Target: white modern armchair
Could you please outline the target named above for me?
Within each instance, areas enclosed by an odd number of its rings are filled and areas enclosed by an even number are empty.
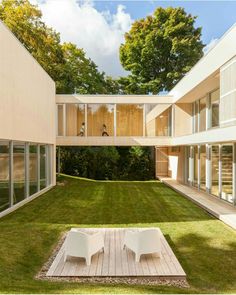
[[[103,249],[104,252],[104,239],[102,234],[100,233],[88,234],[78,230],[74,230],[72,229],[68,234],[66,238],[65,243],[64,261],[66,261],[67,257],[67,256],[80,257],[85,258],[86,260],[86,264],[89,265],[91,264],[91,257],[100,250]]]
[[[160,231],[157,227],[157,229],[149,229],[140,231],[134,230],[127,230],[125,234],[123,247],[125,248],[125,246],[131,250],[135,253],[135,261],[138,262],[140,261],[140,257],[142,254],[146,254],[157,253],[161,259],[161,244],[160,235]]]

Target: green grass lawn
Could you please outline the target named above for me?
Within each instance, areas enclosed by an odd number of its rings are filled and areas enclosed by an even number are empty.
[[[115,293],[214,293],[236,292],[236,232],[230,228],[206,213],[191,202],[158,181],[142,182],[109,182],[84,180],[71,177],[61,176],[60,181],[66,183],[62,186],[58,186],[20,209],[0,220],[0,293],[94,293],[98,292]],[[190,289],[180,289],[172,287],[155,286],[105,285],[53,282],[37,280],[33,278],[50,256],[62,233],[75,226],[80,227],[117,227],[138,226],[142,227],[159,226],[163,232],[185,271],[190,285]]]

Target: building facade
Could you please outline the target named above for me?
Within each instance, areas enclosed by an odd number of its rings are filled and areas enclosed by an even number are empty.
[[[0,212],[6,213],[55,185],[55,146],[154,146],[156,150],[156,177],[170,177],[231,204],[236,206],[236,42],[236,26],[232,27],[219,41],[189,72],[167,95],[55,95],[55,84],[50,78],[4,25],[0,23],[0,36],[1,40],[0,53],[1,60],[0,71],[0,100],[1,104],[0,113]]]

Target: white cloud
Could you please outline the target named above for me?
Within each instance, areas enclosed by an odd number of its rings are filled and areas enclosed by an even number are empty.
[[[43,19],[47,25],[51,26],[57,31],[61,33],[61,38],[63,42],[72,42],[78,45],[78,47],[83,48],[88,56],[98,65],[99,69],[107,74],[115,77],[121,75],[127,75],[120,64],[119,57],[119,46],[124,40],[124,33],[130,29],[132,21],[130,14],[125,11],[125,6],[121,5],[117,5],[117,11],[113,14],[108,10],[100,12],[95,8],[92,1],[88,0],[83,1],[71,0],[37,0],[40,8],[43,14]]]
[[[206,54],[217,44],[218,40],[217,38],[212,38],[214,39],[210,39],[212,40],[205,46],[203,50],[205,56],[205,54]]]

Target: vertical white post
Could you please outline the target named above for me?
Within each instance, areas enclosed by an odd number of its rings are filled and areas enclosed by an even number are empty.
[[[211,182],[212,184],[211,177],[211,169],[212,171],[211,166],[211,147],[210,145],[206,145],[206,191],[207,193],[211,193]]]
[[[222,147],[223,146],[219,145],[219,177],[218,181],[219,185],[219,195],[221,199],[222,196]]]
[[[66,136],[66,104],[63,104],[63,136]]]
[[[201,170],[200,155],[200,150],[201,146],[199,144],[197,148],[198,152],[198,158],[197,156],[198,160],[197,162],[198,170],[198,174],[197,172],[198,178],[197,182],[198,184],[198,189],[200,189],[201,177]]]
[[[190,185],[193,185],[194,179],[194,148],[192,145],[190,148],[189,164],[189,181]]]
[[[233,200],[235,206],[236,204],[236,143],[234,143],[233,146]]]
[[[87,107],[88,107],[86,103],[85,105],[85,137],[89,136],[88,135],[88,121],[87,114],[88,112]]]
[[[29,196],[29,143],[25,143],[25,154],[24,152],[25,158],[25,198],[28,198]]]
[[[14,200],[13,198],[14,196],[14,185],[13,168],[13,141],[10,141],[9,146],[9,173],[10,189],[10,206],[11,208],[14,204]]]
[[[114,104],[114,137],[118,136],[117,135],[117,106],[118,105]]]
[[[143,137],[147,136],[146,135],[146,104],[143,104]]]

